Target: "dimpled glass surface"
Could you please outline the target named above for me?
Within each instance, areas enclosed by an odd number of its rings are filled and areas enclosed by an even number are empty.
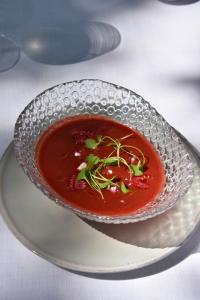
[[[45,91],[32,100],[20,115],[15,125],[14,140],[16,156],[19,163],[32,182],[46,195],[58,204],[71,209],[77,214],[82,217],[101,222],[112,223],[123,223],[134,222],[147,219],[163,212],[171,208],[188,190],[192,182],[193,176],[193,171],[191,159],[184,145],[174,130],[152,106],[140,96],[129,90],[119,86],[104,81],[91,79],[70,82],[58,85]],[[123,216],[100,216],[74,208],[72,204],[63,203],[56,194],[44,181],[37,168],[35,158],[35,149],[39,138],[44,131],[55,122],[63,118],[81,114],[97,114],[106,115],[141,132],[154,146],[160,155],[164,165],[166,179],[166,183],[162,192],[159,197],[142,208],[129,215]]]

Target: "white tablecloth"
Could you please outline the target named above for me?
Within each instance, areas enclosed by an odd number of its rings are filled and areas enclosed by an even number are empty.
[[[82,11],[85,4],[90,10],[90,15],[93,21],[105,22],[111,24],[118,29],[121,35],[121,43],[116,49],[104,55],[75,64],[57,66],[41,64],[31,60],[22,53],[21,60],[13,69],[0,74],[0,155],[5,150],[12,138],[14,124],[18,115],[27,103],[35,96],[43,90],[55,84],[76,79],[89,78],[97,78],[113,82],[131,89],[140,94],[152,104],[168,121],[172,125],[184,135],[200,150],[199,120],[200,110],[200,1],[190,5],[178,6],[168,5],[155,0],[122,1],[118,0],[106,1],[94,1],[86,0],[82,2]],[[143,278],[116,281],[95,279],[89,278],[60,269],[36,256],[19,243],[9,231],[0,217],[0,300],[35,300],[90,299],[98,300],[111,299],[138,300],[175,299],[196,300],[200,299],[200,253],[193,254],[179,264],[161,273]],[[76,0],[72,4],[77,7],[80,1]]]

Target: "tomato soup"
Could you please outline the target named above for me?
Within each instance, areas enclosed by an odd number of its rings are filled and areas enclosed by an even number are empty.
[[[36,159],[38,168],[43,178],[50,187],[59,197],[65,203],[79,209],[100,215],[124,215],[129,214],[142,207],[156,198],[162,191],[165,181],[164,168],[158,153],[150,142],[139,132],[107,117],[90,115],[83,115],[66,118],[57,122],[48,128],[39,140],[36,149]]]

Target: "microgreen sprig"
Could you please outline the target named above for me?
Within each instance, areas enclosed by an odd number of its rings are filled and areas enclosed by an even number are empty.
[[[93,150],[97,149],[100,146],[105,146],[113,148],[109,155],[105,158],[101,158],[98,156],[91,153],[85,158],[87,164],[85,168],[80,171],[77,177],[77,180],[82,180],[86,181],[91,188],[95,190],[104,198],[102,190],[106,189],[110,189],[111,187],[115,187],[121,190],[122,193],[126,194],[130,191],[125,184],[124,181],[120,180],[114,176],[112,178],[108,178],[103,175],[102,172],[105,167],[115,165],[119,166],[122,165],[129,169],[130,176],[130,180],[132,176],[143,176],[143,167],[145,163],[145,157],[142,151],[137,147],[130,145],[126,144],[122,144],[122,141],[130,137],[134,134],[132,133],[119,139],[115,139],[109,136],[101,136],[99,135],[94,138],[87,138],[84,142],[86,148]],[[137,164],[130,163],[120,154],[124,152],[126,153],[132,158],[137,159]],[[133,151],[137,153],[136,155]],[[139,158],[142,157],[142,159]]]

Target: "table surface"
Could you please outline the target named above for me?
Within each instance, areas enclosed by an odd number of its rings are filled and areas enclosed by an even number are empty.
[[[58,83],[85,78],[97,78],[115,83],[131,89],[140,94],[154,106],[165,118],[172,125],[184,135],[200,151],[200,142],[198,129],[200,110],[200,2],[187,5],[169,5],[156,0],[123,1],[119,0],[101,1],[72,1],[58,1],[59,5],[55,6],[52,1],[42,5],[38,6],[37,2],[20,0],[13,8],[6,7],[2,10],[12,22],[3,27],[6,33],[20,44],[21,50],[21,59],[15,67],[6,72],[0,73],[0,156],[12,139],[14,123],[18,115],[27,103],[43,90]],[[60,269],[38,257],[25,248],[9,231],[0,217],[0,300],[46,299],[57,300],[68,299],[72,300],[81,299],[105,299],[144,300],[168,299],[173,300],[182,299],[195,300],[200,298],[199,278],[200,274],[200,254],[194,253],[178,264],[167,270],[147,277],[123,280],[111,280],[91,278]],[[31,36],[35,22],[44,27],[50,24],[48,18],[56,25],[59,21],[55,16],[59,15],[64,29],[64,18],[70,25],[75,18],[89,24],[93,46],[89,54],[75,63],[59,65],[43,64],[29,59],[23,42],[24,36],[22,32]],[[121,43],[116,47],[119,42],[119,32],[121,36]],[[41,18],[43,14],[50,17]],[[110,28],[109,23],[115,27]],[[20,5],[25,8],[20,10]]]

